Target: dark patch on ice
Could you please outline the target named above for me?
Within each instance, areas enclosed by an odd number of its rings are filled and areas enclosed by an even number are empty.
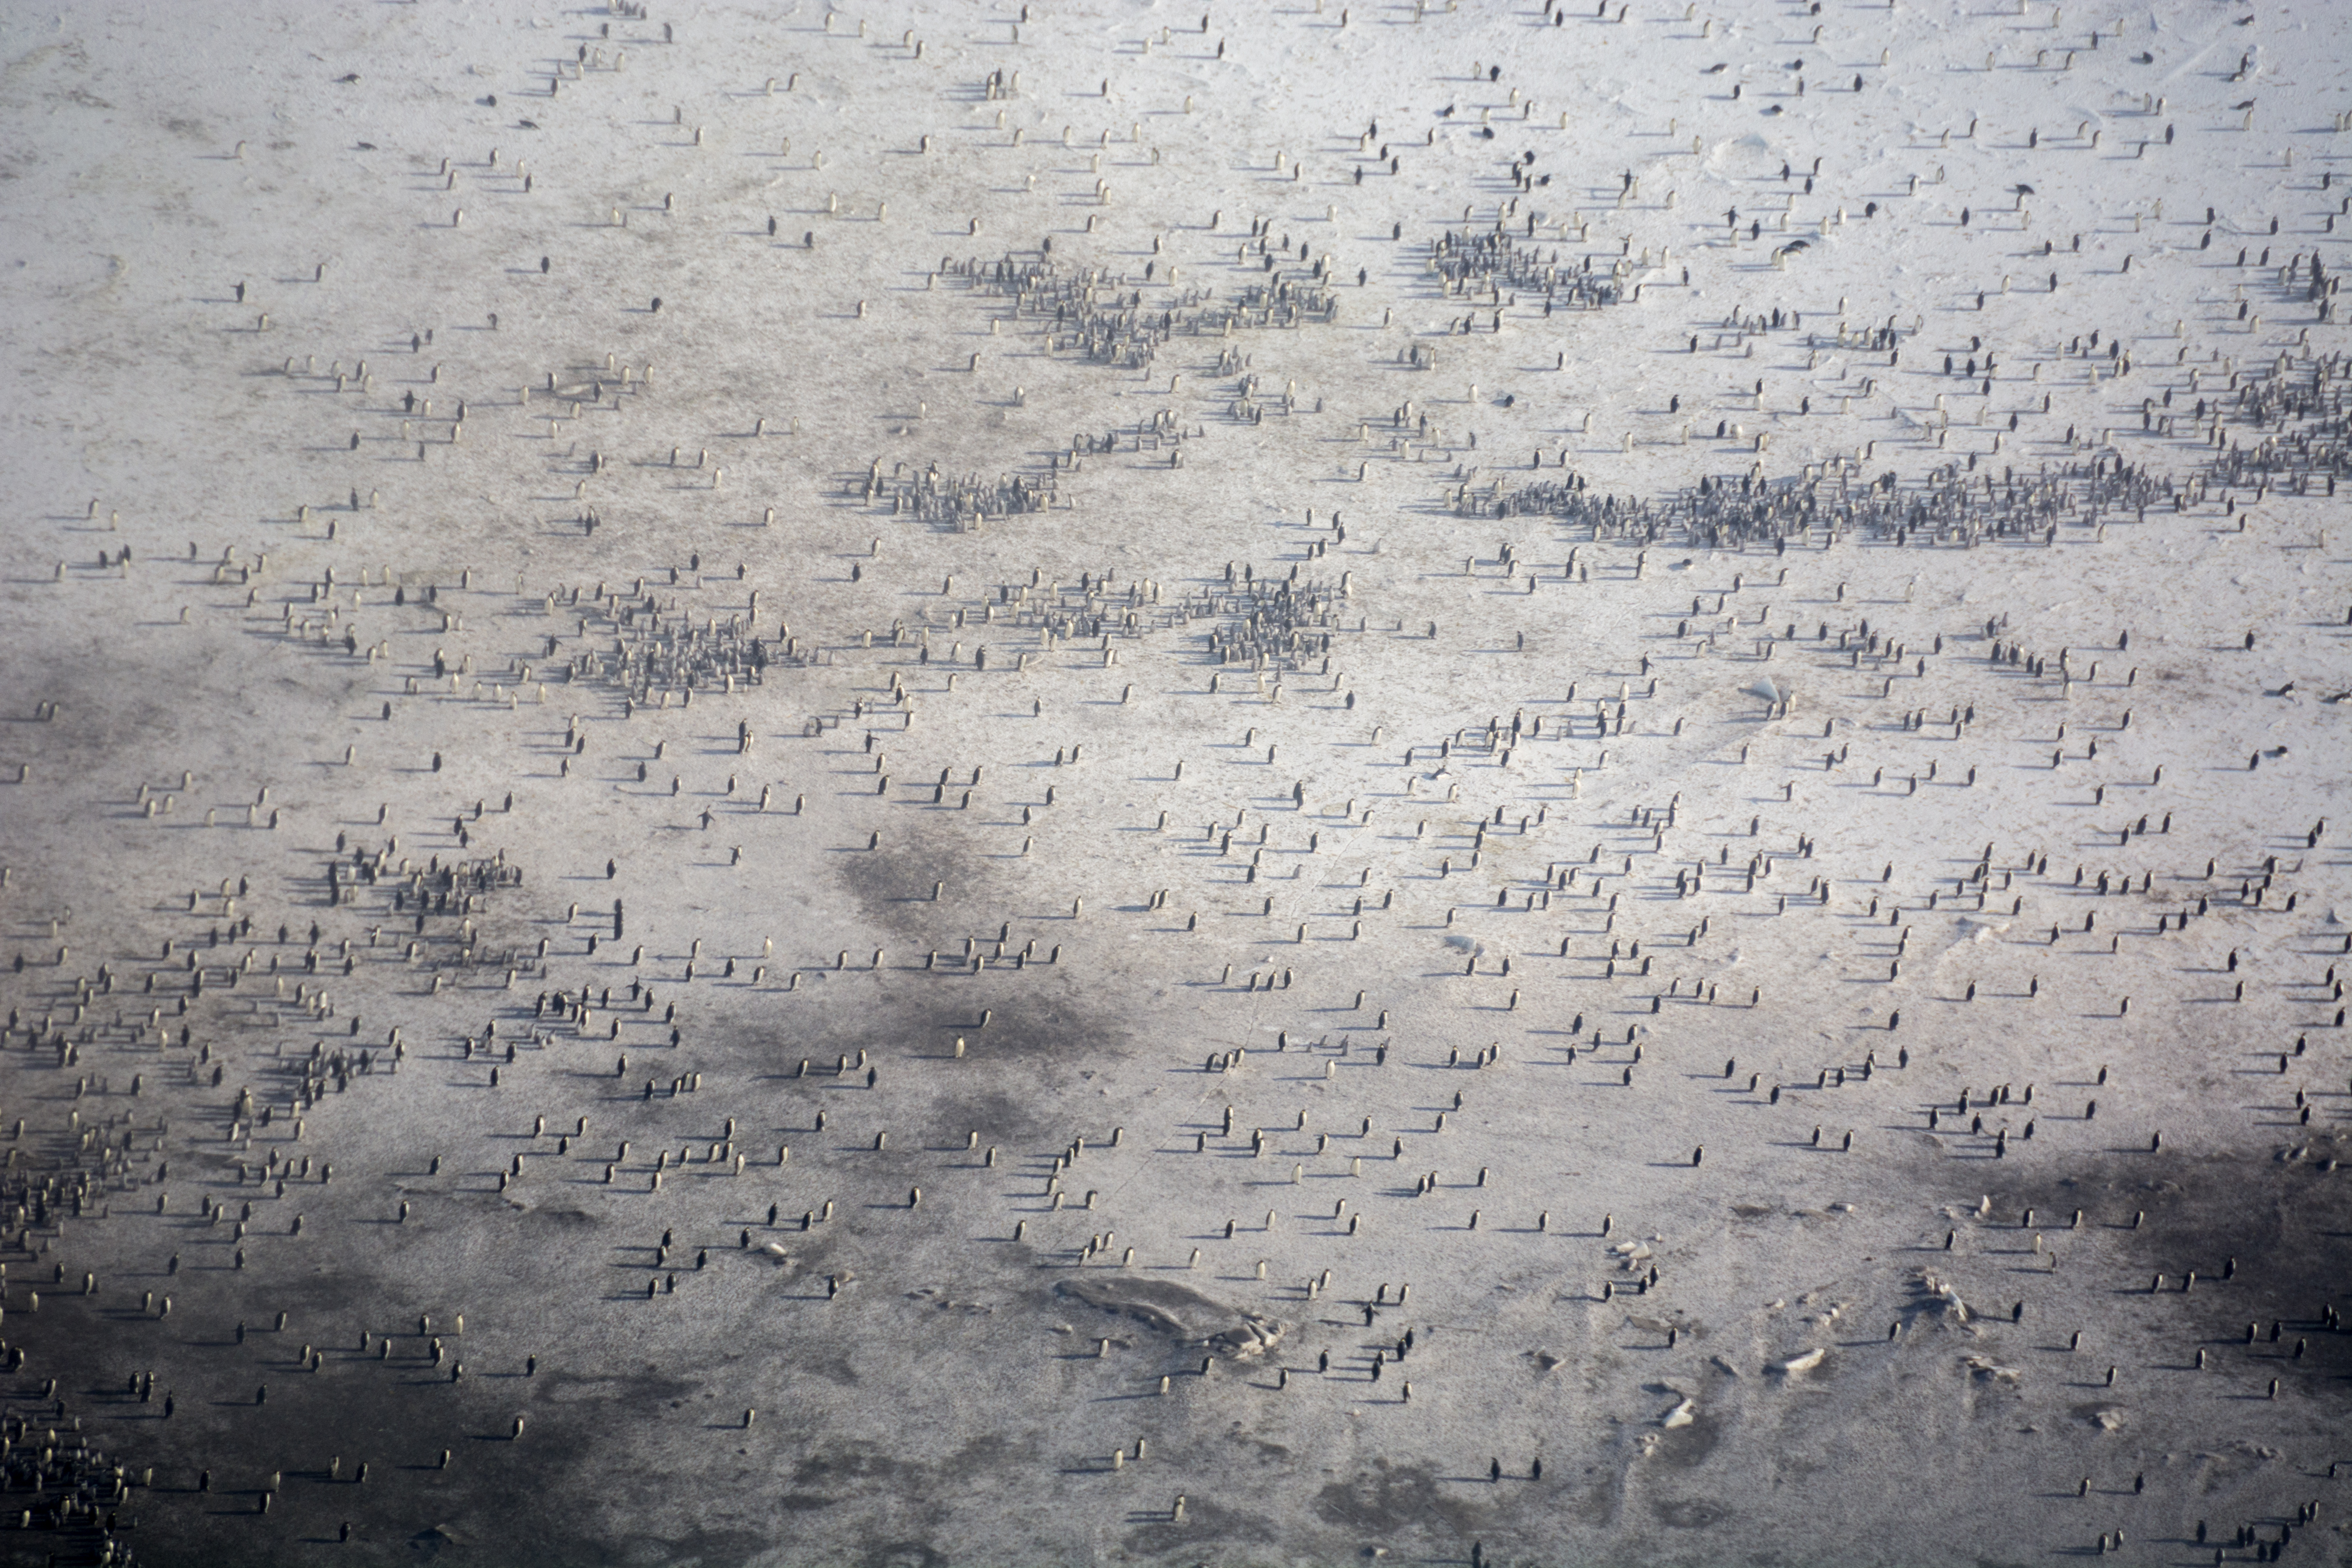
[[[1654,1499],[1650,1505],[1654,1516],[1669,1527],[1680,1529],[1700,1529],[1709,1527],[1731,1517],[1734,1511],[1728,1505],[1707,1499]]]

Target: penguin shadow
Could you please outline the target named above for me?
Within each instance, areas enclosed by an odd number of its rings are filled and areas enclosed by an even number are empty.
[[[247,1507],[223,1506],[207,1509],[204,1511],[214,1517],[231,1517],[257,1514],[259,1511],[257,1506]],[[207,1495],[215,1497],[232,1496],[250,1496],[257,1499],[267,1495],[259,1491],[239,1494],[225,1494],[216,1490]]]

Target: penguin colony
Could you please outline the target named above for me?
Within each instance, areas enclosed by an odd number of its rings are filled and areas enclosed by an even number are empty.
[[[1341,4],[1107,14],[1033,2],[957,10],[217,6],[49,13],[9,43],[12,392],[0,779],[0,1563],[1147,1562],[2336,1561],[2351,1500],[2346,882],[2352,365],[2336,299],[2352,147],[2342,29],[2236,7]]]

